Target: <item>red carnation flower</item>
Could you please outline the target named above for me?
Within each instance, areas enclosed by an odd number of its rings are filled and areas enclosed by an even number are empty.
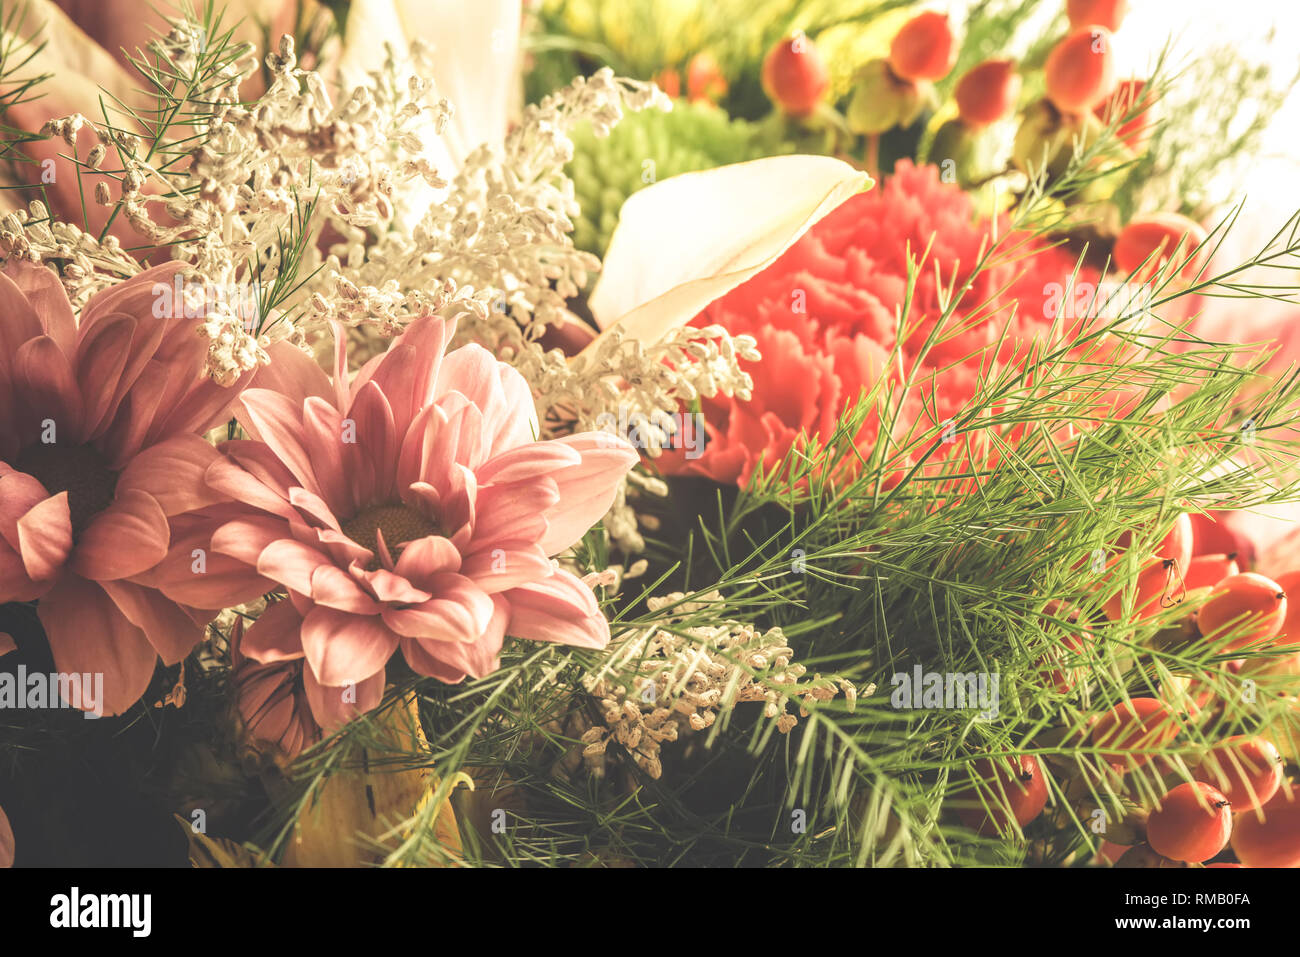
[[[957,186],[940,181],[938,168],[901,161],[881,189],[855,196],[822,220],[771,267],[716,302],[693,321],[697,325],[719,324],[734,334],[747,333],[756,338],[763,360],[745,365],[755,382],[750,400],[720,396],[702,401],[708,441],[701,456],[689,459],[678,449],[657,460],[665,473],[703,475],[720,482],[747,485],[759,464],[771,471],[806,434],[827,439],[845,410],[885,372],[907,290],[907,258],[926,255],[913,294],[902,351],[908,370],[919,361],[918,389],[907,399],[908,420],[936,428],[970,401],[982,370],[994,358],[1006,363],[1023,354],[1028,340],[1047,331],[1075,264],[1075,255],[1026,236],[1006,236],[1005,254],[976,277],[941,340],[922,355],[927,338],[942,314],[940,293],[950,287],[960,289],[989,244],[990,221],[977,216],[971,198]],[[857,439],[860,447],[870,448],[878,424],[868,419]],[[990,355],[1009,320],[1012,327],[997,356]],[[938,412],[933,422],[922,397]]]

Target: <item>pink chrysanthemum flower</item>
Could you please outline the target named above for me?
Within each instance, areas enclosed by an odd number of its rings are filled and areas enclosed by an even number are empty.
[[[225,457],[207,469],[209,487],[240,502],[232,513],[214,512],[211,549],[223,562],[196,576],[188,568],[195,538],[181,536],[159,584],[174,596],[221,597],[225,606],[282,588],[290,599],[272,604],[243,636],[242,653],[265,663],[305,658],[304,683],[314,716],[327,729],[375,706],[382,695],[386,664],[399,647],[412,670],[451,683],[493,672],[505,635],[598,648],[608,643],[609,629],[589,586],[550,559],[575,543],[609,509],[621,479],[638,459],[631,446],[603,432],[537,442],[538,423],[531,391],[521,375],[476,344],[443,355],[453,327],[430,316],[412,323],[385,353],[363,366],[349,387],[341,357],[333,385],[315,362],[291,348],[280,348],[235,408],[249,439],[224,443]],[[243,563],[243,573],[224,562]]]
[[[59,671],[73,676],[103,673],[104,713],[119,714],[144,694],[159,656],[168,664],[179,662],[201,637],[207,617],[150,589],[141,578],[167,554],[172,518],[222,500],[202,479],[219,454],[200,434],[222,421],[238,390],[220,387],[203,373],[208,343],[198,332],[198,320],[155,316],[155,284],[170,285],[180,263],[156,267],[93,296],[77,317],[54,273],[38,265],[12,261],[0,275],[0,602],[39,600],[38,612]],[[95,683],[83,680],[81,705],[89,711],[102,703],[86,700]]]

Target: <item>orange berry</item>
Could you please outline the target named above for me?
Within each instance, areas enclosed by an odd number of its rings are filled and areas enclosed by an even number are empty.
[[[1189,591],[1200,588],[1213,587],[1224,578],[1241,573],[1235,555],[1225,554],[1208,554],[1193,556],[1183,577],[1184,587]]]
[[[653,76],[652,81],[670,98],[675,99],[681,96],[681,81],[679,73],[675,69],[665,68]]]
[[[1102,714],[1091,728],[1090,739],[1094,746],[1118,749],[1101,753],[1101,760],[1120,763],[1130,756],[1139,766],[1149,760],[1150,755],[1130,752],[1156,750],[1175,738],[1179,730],[1172,711],[1162,701],[1147,697],[1138,697],[1122,703]]]
[[[1177,563],[1171,559],[1162,559],[1146,566],[1140,572],[1133,586],[1134,592],[1132,607],[1133,621],[1140,622],[1157,615],[1164,609],[1180,602],[1185,590],[1181,584]],[[1127,587],[1111,596],[1102,607],[1109,620],[1122,621]]]
[[[1120,122],[1115,134],[1132,150],[1139,151],[1145,141],[1147,130],[1147,114],[1152,102],[1150,98],[1143,99],[1144,81],[1132,79],[1120,82],[1113,93],[1094,108],[1094,114],[1104,123],[1118,122],[1133,114],[1127,122]],[[1141,110],[1134,115],[1134,110]]]
[[[774,45],[765,58],[762,68],[762,84],[768,96],[784,112],[793,116],[804,116],[812,113],[830,86],[829,70],[811,41],[800,34],[780,41]]]
[[[931,11],[921,13],[907,22],[894,37],[891,43],[889,58],[891,69],[898,77],[912,81],[941,79],[951,70],[956,57],[956,44],[948,17],[941,13]]]
[[[1045,64],[1045,79],[1048,98],[1057,109],[1064,113],[1073,114],[1085,113],[1110,94],[1114,86],[1114,60],[1110,31],[1098,26],[1090,26],[1071,33],[1057,44],[1050,53]]]
[[[1201,863],[1217,855],[1228,843],[1233,824],[1230,802],[1218,789],[1201,782],[1179,784],[1161,799],[1161,806],[1151,812],[1147,822],[1147,837],[1151,850],[1171,860]]]
[[[1198,777],[1216,786],[1238,811],[1262,806],[1276,794],[1282,783],[1283,761],[1276,746],[1264,738],[1239,735],[1224,740],[1209,753],[1198,769]]]
[[[1155,552],[1156,557],[1163,560],[1172,560],[1177,564],[1180,571],[1185,571],[1189,564],[1193,551],[1193,529],[1189,515],[1181,512],[1175,520],[1170,530],[1157,546]],[[1130,547],[1133,535],[1129,532],[1123,532],[1115,542],[1119,547],[1126,549]]]
[[[1208,250],[1200,251],[1207,238],[1206,231],[1198,224],[1186,217],[1173,213],[1158,213],[1135,219],[1125,226],[1115,242],[1113,257],[1116,267],[1123,273],[1137,273],[1142,282],[1149,278],[1177,252],[1181,275],[1187,279],[1193,278],[1203,263]]]
[[[686,84],[688,100],[692,102],[716,102],[726,95],[728,88],[727,80],[715,58],[709,52],[701,52],[692,57],[686,67]]]
[[[1022,82],[1012,60],[1002,59],[986,61],[974,67],[963,76],[955,87],[955,97],[960,117],[968,126],[979,128],[995,122],[1009,115],[1017,104]]]
[[[974,763],[972,770],[978,792],[990,807],[976,806],[963,808],[957,813],[966,825],[982,834],[993,834],[1007,829],[1012,817],[1021,828],[1036,818],[1046,805],[1048,794],[1045,778],[1033,756],[1021,756],[1015,759],[1003,758],[995,762],[989,759],[980,759]],[[968,799],[978,804],[981,799],[973,796]]]
[[[1287,604],[1285,592],[1277,582],[1256,573],[1242,573],[1225,578],[1215,586],[1209,598],[1198,612],[1197,623],[1201,634],[1209,641],[1219,641],[1232,632],[1245,632],[1225,645],[1225,650],[1232,650],[1250,644],[1268,641],[1277,635],[1287,615]]]
[[[1238,564],[1246,571],[1251,570],[1256,550],[1252,541],[1239,530],[1240,521],[1239,513],[1231,511],[1213,511],[1206,513],[1190,513],[1190,519],[1193,530],[1193,555],[1220,553],[1236,554]]]
[[[1112,32],[1118,30],[1129,9],[1129,0],[1067,0],[1067,14],[1071,27],[1076,29],[1093,25],[1101,26]]]
[[[1238,859],[1244,866],[1252,868],[1300,868],[1300,792],[1289,793],[1280,789],[1272,800],[1258,813],[1252,810],[1239,814],[1234,823],[1231,845]]]
[[[1287,596],[1287,611],[1275,640],[1278,645],[1300,645],[1300,570],[1288,572],[1276,578],[1278,584]]]

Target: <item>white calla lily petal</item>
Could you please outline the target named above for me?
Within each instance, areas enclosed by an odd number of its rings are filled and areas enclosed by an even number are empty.
[[[432,136],[431,125],[425,131],[426,146],[443,177],[449,179],[459,171],[470,151],[483,144],[499,145],[505,137],[511,109],[518,99],[521,12],[521,0],[353,0],[348,15],[340,70],[347,83],[360,83],[368,72],[382,68],[387,43],[401,56],[406,56],[417,37],[433,48],[432,95],[449,99],[455,112],[440,137]]]
[[[874,185],[870,176],[835,158],[788,154],[672,177],[635,193],[625,201],[589,306],[602,330],[617,325],[628,337],[644,342],[655,342],[671,329],[682,326],[712,302],[769,266],[812,226],[849,197]],[[598,347],[599,337],[588,349]]]

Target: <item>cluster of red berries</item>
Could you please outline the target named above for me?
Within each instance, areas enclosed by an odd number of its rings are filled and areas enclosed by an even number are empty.
[[[1133,697],[1092,718],[1082,741],[1101,758],[1104,774],[1125,803],[1125,816],[1114,822],[1106,815],[1094,832],[1105,836],[1100,858],[1124,867],[1166,867],[1205,863],[1231,848],[1237,860],[1208,866],[1300,867],[1300,789],[1283,777],[1284,760],[1277,744],[1266,735],[1235,735],[1222,740],[1191,767],[1193,781],[1188,781],[1158,752],[1179,737],[1182,722],[1206,720],[1222,703],[1204,682],[1183,678],[1154,697]],[[1300,658],[1300,570],[1271,579],[1248,569],[1255,553],[1248,542],[1208,515],[1181,516],[1144,564],[1135,581],[1103,602],[1104,615],[1112,622],[1143,622],[1173,604],[1200,605],[1184,622],[1185,636],[1220,654],[1259,649],[1282,650],[1287,657],[1237,659],[1222,666],[1225,673],[1248,675],[1253,668],[1298,670]],[[964,791],[959,816],[967,826],[985,835],[1007,832],[1012,821],[1021,829],[1041,815],[1050,801],[1045,769],[1033,755],[997,760],[981,759],[971,767],[978,802]],[[1050,757],[1061,770],[1061,825],[1069,819],[1064,804],[1072,805],[1078,819],[1096,821],[1095,789],[1071,759]],[[1152,807],[1130,801],[1126,775],[1150,763],[1171,786]],[[1083,673],[1048,658],[1042,679],[1061,693],[1072,689]],[[1060,651],[1078,655],[1096,638],[1089,630],[1075,628]],[[1053,618],[1078,618],[1057,602],[1044,609]],[[1123,551],[1132,545],[1127,534],[1117,544]]]
[[[891,86],[912,90],[919,84],[933,82],[947,75],[956,59],[957,45],[948,17],[936,12],[922,12],[907,22],[892,39],[888,58],[881,64]],[[762,66],[762,83],[769,97],[787,116],[802,117],[810,115],[822,100],[830,86],[830,72],[812,41],[801,33],[778,42],[768,53]]]

